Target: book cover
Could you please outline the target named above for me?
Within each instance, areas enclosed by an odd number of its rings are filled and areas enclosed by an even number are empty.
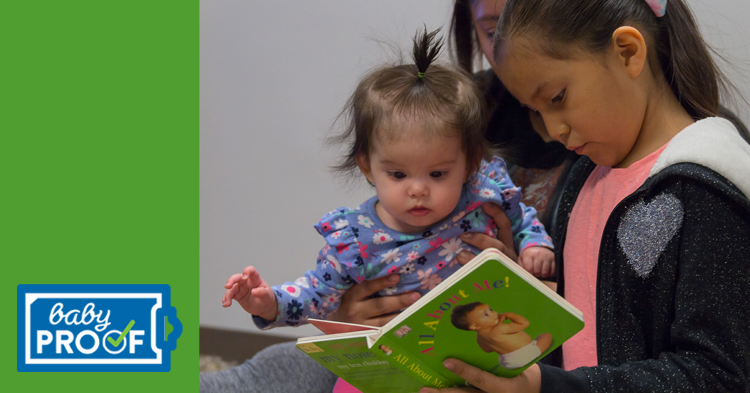
[[[514,377],[556,348],[583,328],[584,323],[582,313],[541,282],[497,250],[490,249],[483,252],[383,327],[377,329],[302,338],[298,340],[298,347],[333,372],[365,393],[374,392],[417,391],[421,386],[444,387],[465,384],[464,380],[445,369],[441,363],[448,358],[456,358],[498,376]]]

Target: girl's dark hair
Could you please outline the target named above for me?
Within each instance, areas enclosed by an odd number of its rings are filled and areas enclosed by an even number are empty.
[[[451,46],[453,47],[455,59],[459,66],[468,73],[473,73],[473,64],[481,50],[477,39],[472,16],[471,5],[472,0],[455,0],[454,5],[450,28],[451,32]]]
[[[668,0],[664,17],[657,17],[644,0],[507,0],[494,36],[495,58],[506,41],[515,35],[533,34],[540,44],[539,48],[544,54],[557,59],[571,58],[575,49],[583,49],[592,53],[602,53],[610,47],[613,32],[619,27],[627,25],[636,27],[655,51],[649,53],[649,62],[654,70],[660,69],[675,96],[691,116],[696,120],[719,115],[720,92],[726,92],[731,85],[712,59],[707,45],[701,35],[689,7],[684,0]]]
[[[481,94],[469,74],[458,69],[434,62],[442,49],[442,39],[436,38],[440,29],[428,33],[426,29],[416,34],[413,41],[413,64],[400,64],[382,67],[368,73],[358,85],[342,111],[347,120],[347,127],[340,133],[331,137],[329,142],[347,144],[348,152],[334,169],[349,174],[357,173],[357,156],[369,157],[375,137],[397,139],[401,137],[403,129],[399,126],[415,120],[427,125],[423,130],[433,134],[426,137],[459,135],[467,163],[469,174],[477,169],[482,159],[492,153],[483,135],[486,113],[486,107]]]

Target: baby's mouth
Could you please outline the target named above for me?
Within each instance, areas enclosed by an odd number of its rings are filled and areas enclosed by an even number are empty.
[[[408,210],[408,214],[409,213],[414,216],[423,216],[428,214],[432,211],[429,209],[421,206],[417,206]]]

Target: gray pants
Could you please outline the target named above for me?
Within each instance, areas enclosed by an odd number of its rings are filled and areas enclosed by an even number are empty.
[[[254,357],[235,367],[220,371],[200,373],[200,392],[207,393],[239,392],[298,393],[308,392],[313,393],[331,393],[336,380],[336,376],[297,348],[294,342],[288,342],[271,346],[257,353]]]

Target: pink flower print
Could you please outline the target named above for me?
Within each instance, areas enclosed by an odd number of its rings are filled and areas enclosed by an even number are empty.
[[[441,249],[438,255],[445,258],[447,260],[451,260],[455,257],[453,256],[462,250],[461,244],[463,244],[461,240],[457,238],[453,238],[442,244],[443,249]]]
[[[479,196],[483,198],[491,198],[495,196],[496,195],[494,191],[487,188],[484,188],[479,191]]]
[[[319,284],[319,281],[317,277],[312,277],[311,280],[311,284],[313,288],[318,288]]]
[[[443,280],[436,274],[432,274],[432,267],[423,272],[424,271],[418,270],[418,277],[421,281],[421,289],[427,289],[432,290],[438,284]]]
[[[454,266],[458,264],[459,263],[457,259],[458,258],[453,258],[455,259],[452,259],[448,265],[449,268]]]
[[[358,241],[359,250],[361,255],[363,259],[365,259],[369,258],[369,254],[366,251],[368,247],[367,245],[362,245],[361,242]]]
[[[387,243],[392,241],[393,240],[390,235],[384,232],[375,232],[373,236],[373,243],[378,244],[376,245]]]
[[[466,212],[464,211],[462,211],[457,214],[457,215],[452,218],[453,223],[455,223],[462,219],[466,214]]]
[[[326,308],[337,303],[339,301],[340,297],[340,296],[336,294],[332,294],[324,298],[325,300],[322,307]]]
[[[321,252],[321,254],[327,254],[330,249],[330,245],[326,244],[323,248]]]
[[[537,242],[533,242],[528,244],[527,243],[526,248],[537,246],[540,244]]]
[[[330,235],[333,239],[338,239],[340,237],[341,233],[341,231],[338,231],[333,233]]]
[[[365,277],[363,276],[359,276],[359,275],[355,277],[355,280],[359,283],[363,282],[365,279]]]
[[[496,172],[493,170],[486,176],[490,178],[495,178],[496,176]]]
[[[397,265],[393,265],[387,270],[388,274],[393,274],[399,271],[399,266]]]
[[[330,224],[331,223],[326,222],[321,225],[321,229],[323,232],[327,232],[333,229],[332,228]]]
[[[484,232],[487,236],[494,237],[495,237],[495,232],[492,226],[489,225],[484,228]]]
[[[468,212],[472,211],[481,206],[481,202],[480,201],[476,201],[469,204],[469,205],[465,210]]]
[[[410,251],[407,256],[406,261],[409,262],[413,261],[419,257],[419,255],[417,252],[413,251]]]
[[[292,285],[282,285],[281,288],[283,291],[287,292],[290,296],[294,298],[298,298],[300,295],[302,291],[301,290],[298,286]]]
[[[446,263],[445,261],[441,261],[437,263],[435,267],[436,267],[437,270],[440,270],[445,267]]]
[[[428,253],[436,249],[445,242],[445,239],[438,237],[434,240],[430,240],[429,243],[431,247],[425,252]]]
[[[428,276],[432,273],[432,268],[428,268],[427,270],[423,271],[424,270],[419,270],[417,271],[418,279],[421,280],[422,280]]]
[[[344,245],[343,243],[340,243],[336,246],[338,254],[344,253],[342,252],[344,251],[348,251],[349,249],[348,245]]]

